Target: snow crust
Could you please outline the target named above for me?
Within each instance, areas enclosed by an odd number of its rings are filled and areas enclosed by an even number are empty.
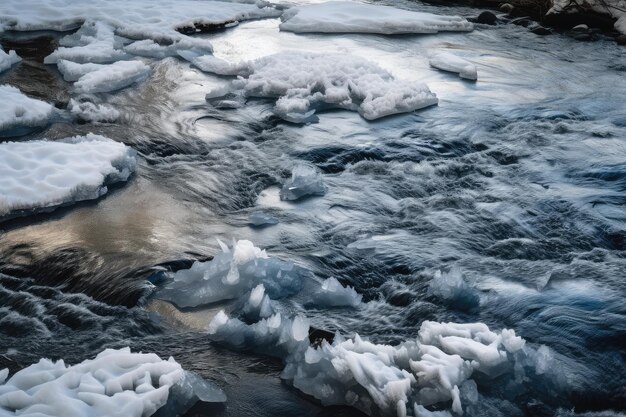
[[[37,363],[19,371],[5,381],[8,374],[7,370],[0,371],[0,417],[24,416],[35,417],[39,416],[62,417],[111,417],[115,416],[134,417],[150,416],[167,403],[170,392],[181,382],[185,383],[192,396],[217,402],[226,400],[223,394],[217,387],[212,387],[191,374],[187,375],[180,365],[171,357],[166,362],[154,354],[132,353],[129,348],[118,349],[106,349],[91,360],[87,360],[72,366],[66,366],[62,359],[55,362],[48,359],[42,359]],[[176,412],[187,411],[179,408]]]
[[[214,91],[207,94],[207,99],[214,99],[233,91],[239,91],[246,96],[277,98],[274,112],[283,119],[294,122],[307,122],[317,110],[329,108],[339,108],[357,111],[366,119],[371,120],[394,114],[408,112],[438,103],[436,95],[431,92],[425,84],[397,80],[389,73],[375,64],[362,58],[343,54],[324,54],[293,51],[267,56],[251,62],[228,65],[218,61],[213,57],[202,59],[197,57],[195,62],[205,62],[198,67],[219,73],[236,73],[240,77],[232,83],[230,91]]]
[[[297,164],[292,170],[292,176],[283,186],[280,192],[280,196],[281,200],[291,201],[300,199],[307,196],[316,195],[323,195],[326,193],[327,189],[323,182],[321,173],[311,166],[303,164]]]
[[[448,52],[439,52],[432,56],[429,61],[430,65],[435,68],[445,71],[458,73],[461,78],[472,80],[477,80],[477,70],[475,65],[468,61],[458,56]]]
[[[108,65],[88,63],[84,64],[75,63],[70,61],[62,60],[58,62],[58,67],[63,76],[66,81],[76,81],[74,85],[77,92],[82,93],[98,93],[115,91],[121,89],[146,78],[150,71],[150,67],[140,61],[118,61]]]
[[[85,136],[79,136],[58,141],[39,140],[26,142],[8,142],[0,143],[0,217],[19,211],[43,210],[79,201],[98,198],[107,192],[107,184],[127,180],[136,167],[136,152],[123,144],[101,136],[90,134]]]
[[[365,33],[388,34],[434,33],[442,31],[469,31],[473,30],[473,25],[463,18],[458,16],[445,16],[399,9],[387,6],[338,1],[293,7],[284,12],[280,26],[281,30],[300,33],[311,32],[334,33]]]
[[[0,48],[0,73],[1,73],[7,70],[12,66],[17,63],[21,61],[21,58],[17,55],[15,51],[11,50],[7,53]]]
[[[9,129],[25,127],[34,127],[46,125],[53,114],[54,110],[53,106],[43,101],[31,98],[25,95],[18,89],[12,86],[6,85],[0,85],[0,131],[4,131]]]

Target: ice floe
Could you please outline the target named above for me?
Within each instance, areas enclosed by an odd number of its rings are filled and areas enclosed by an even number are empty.
[[[136,417],[150,416],[164,406],[175,415],[182,414],[199,399],[206,402],[223,402],[227,398],[219,388],[184,370],[173,358],[164,361],[154,354],[132,353],[129,348],[118,349],[106,349],[94,358],[69,367],[61,360],[55,362],[43,358],[37,363],[19,371],[7,379],[8,370],[0,370],[0,416],[6,417],[19,416],[82,417],[109,417],[113,416]]]
[[[338,1],[294,7],[284,12],[280,26],[280,30],[302,33],[306,32],[337,33],[364,33],[391,34],[432,33],[443,31],[469,31],[473,30],[473,25],[463,18],[458,16],[446,16],[400,9],[386,6],[353,2],[342,2]]]
[[[394,114],[408,112],[438,103],[437,98],[424,83],[396,80],[391,74],[374,63],[359,57],[343,54],[327,54],[300,52],[293,51],[267,56],[251,62],[238,64],[230,64],[216,61],[214,57],[206,58],[200,66],[212,71],[218,68],[218,73],[237,72],[240,78],[233,81],[230,91],[214,91],[207,94],[207,99],[214,99],[233,91],[241,91],[245,96],[278,98],[273,111],[284,120],[296,122],[307,122],[316,111],[331,108],[339,108],[357,111],[366,119],[371,120]],[[197,63],[201,58],[196,56]]]
[[[477,80],[477,70],[474,64],[458,56],[448,52],[438,52],[431,57],[429,61],[432,67],[445,71],[457,73],[462,78],[472,80]]]
[[[98,198],[106,193],[108,184],[127,180],[136,167],[136,152],[123,144],[101,136],[90,134],[57,141],[40,140],[25,142],[8,142],[0,143],[0,217],[26,212],[47,210],[74,202]]]
[[[54,107],[46,102],[29,97],[25,95],[18,89],[12,86],[6,85],[0,85],[0,132],[12,129],[43,126],[47,124],[54,112]]]
[[[15,51],[11,50],[7,53],[0,47],[0,73],[1,73],[7,70],[12,66],[17,63],[21,61],[21,58],[17,55]]]
[[[285,183],[280,191],[280,196],[281,200],[294,201],[307,196],[318,195],[324,195],[327,189],[323,182],[321,173],[316,169],[308,165],[298,164],[292,170],[292,177]]]
[[[77,92],[84,93],[94,93],[115,91],[129,86],[146,78],[150,71],[150,67],[141,61],[118,61],[111,64],[104,64],[86,63],[82,64],[60,59],[58,62],[58,67],[63,76],[66,81],[75,81],[74,86]]]

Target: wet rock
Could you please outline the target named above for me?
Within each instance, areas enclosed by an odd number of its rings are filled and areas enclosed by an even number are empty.
[[[622,45],[626,45],[626,35],[621,35],[617,37],[616,36],[616,40],[617,44]]]
[[[549,29],[546,28],[541,26],[538,26],[530,30],[534,34],[542,36],[549,35],[552,33]]]
[[[499,10],[505,13],[509,13],[509,14],[514,10],[514,6],[509,3],[504,3],[499,6]]]
[[[512,20],[511,23],[517,25],[525,27],[528,27],[532,25],[534,23],[533,22],[530,18],[526,16],[527,17],[522,17]]]
[[[491,12],[487,11],[483,11],[478,17],[474,18],[469,18],[468,20],[474,23],[486,24],[491,25],[495,25],[497,20],[497,18],[495,14]]]
[[[589,27],[585,24],[580,24],[578,25],[573,27],[571,30],[575,32],[587,32],[589,31]]]

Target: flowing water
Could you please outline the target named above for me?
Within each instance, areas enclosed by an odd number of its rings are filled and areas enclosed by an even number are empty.
[[[557,409],[626,411],[626,130],[626,53],[612,41],[578,42],[562,35],[539,37],[516,25],[482,26],[470,33],[409,36],[345,35],[299,35],[278,31],[278,18],[243,23],[234,28],[208,35],[217,56],[234,62],[290,50],[349,53],[372,60],[402,79],[424,81],[440,99],[439,106],[371,122],[348,110],[320,113],[318,122],[303,126],[283,122],[272,114],[273,100],[254,99],[239,109],[219,110],[205,103],[205,93],[229,79],[206,74],[175,58],[152,62],[151,78],[136,87],[100,96],[123,114],[114,124],[80,124],[66,119],[17,140],[64,137],[94,132],[123,142],[139,151],[139,165],[133,178],[100,200],[0,224],[0,368],[20,369],[44,356],[75,363],[108,347],[127,346],[176,358],[184,367],[220,383],[229,398],[227,406],[193,411],[199,415],[353,415],[355,410],[323,407],[280,382],[281,363],[252,353],[229,351],[208,341],[202,330],[212,311],[180,311],[146,299],[146,280],[157,263],[210,257],[220,250],[215,240],[249,239],[275,257],[294,262],[322,279],[333,276],[363,294],[365,303],[356,310],[312,308],[293,302],[292,309],[309,317],[315,327],[364,336],[375,342],[396,344],[415,337],[423,320],[483,322],[496,329],[511,328],[533,345],[546,345],[560,358],[567,384],[544,388],[540,380],[525,392],[511,392],[495,383],[479,385],[488,400],[483,415],[554,415]],[[55,70],[40,63],[56,44],[60,34],[30,34],[29,38],[13,36],[1,41],[24,58],[23,65],[0,76],[0,81],[64,106],[69,98],[69,87]],[[294,203],[281,201],[278,192],[296,161],[318,166],[328,188],[326,195]],[[474,83],[428,68],[427,52],[446,48],[468,52],[478,67],[479,81]],[[435,296],[428,287],[437,271],[460,271],[468,286],[462,302]],[[271,227],[251,228],[247,216],[261,208],[280,220]],[[419,6],[430,11],[473,16],[475,9]]]

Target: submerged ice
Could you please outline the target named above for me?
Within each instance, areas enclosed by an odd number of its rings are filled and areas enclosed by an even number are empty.
[[[300,52],[293,51],[267,56],[248,63],[230,64],[212,57],[204,59],[196,58],[197,65],[202,69],[220,74],[239,75],[238,79],[232,82],[231,91],[240,91],[248,97],[261,97],[278,98],[273,111],[284,120],[295,122],[307,122],[316,111],[333,108],[338,108],[357,111],[366,119],[371,120],[399,113],[409,112],[436,104],[438,100],[425,84],[395,79],[391,74],[374,63],[359,57],[342,54],[327,54]],[[207,98],[213,99],[230,91],[217,91],[208,93]]]
[[[127,180],[134,170],[136,163],[135,151],[123,144],[101,136],[90,134],[56,141],[40,140],[25,142],[5,142],[0,144],[0,217],[26,212],[52,209],[58,206],[80,201],[98,198],[106,193],[108,184]]]
[[[55,362],[44,359],[8,377],[8,370],[0,370],[0,417],[22,416],[79,417],[89,416],[96,417],[148,417],[165,405],[175,415],[182,414],[199,399],[208,402],[223,402],[226,398],[220,389],[192,374],[186,373],[171,356],[166,362],[154,354],[132,353],[128,347],[118,350],[106,349],[94,358],[69,367],[61,360]]]

